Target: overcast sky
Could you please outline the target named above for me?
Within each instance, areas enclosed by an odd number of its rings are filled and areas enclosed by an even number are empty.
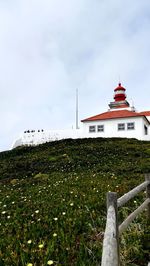
[[[120,77],[122,84],[126,89],[129,102],[133,98],[135,107],[140,111],[145,110],[150,110],[150,0],[125,0],[127,1],[116,0],[0,0],[0,122],[1,126],[0,135],[0,150],[4,150],[9,149],[14,139],[18,137],[21,132],[28,129],[61,129],[70,128],[75,125],[75,97],[76,87],[79,91],[79,116],[80,120],[92,115],[107,111],[109,102],[113,100],[113,90],[117,85]]]

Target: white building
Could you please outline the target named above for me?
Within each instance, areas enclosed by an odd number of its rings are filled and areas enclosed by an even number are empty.
[[[108,111],[85,119],[80,121],[84,123],[81,129],[71,130],[36,130],[25,131],[18,139],[13,142],[12,149],[18,146],[27,145],[37,145],[43,143],[57,140],[70,138],[74,139],[81,138],[106,137],[135,138],[141,140],[150,140],[150,111],[136,112],[135,108],[129,104],[126,99],[125,88],[121,86],[120,82],[118,86],[114,91],[114,101],[110,102]]]
[[[121,86],[120,82],[118,86],[114,91],[114,102],[110,102],[108,111],[82,120],[83,124],[83,131],[85,136],[96,137],[116,137],[135,138],[141,140],[150,140],[150,111],[137,112],[133,106],[130,106],[126,99],[126,95],[125,93],[126,89]]]

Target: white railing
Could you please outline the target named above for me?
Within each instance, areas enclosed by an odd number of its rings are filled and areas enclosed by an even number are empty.
[[[120,264],[119,247],[119,238],[124,231],[125,231],[128,226],[137,216],[139,214],[144,210],[147,208],[148,210],[148,218],[150,221],[150,174],[145,174],[145,182],[144,182],[127,193],[118,199],[117,198],[117,193],[113,192],[108,192],[107,195],[107,219],[105,232],[104,237],[103,246],[102,261],[101,266],[119,266]],[[147,198],[135,211],[131,213],[121,225],[119,225],[118,220],[118,208],[121,207],[138,193],[146,189]]]

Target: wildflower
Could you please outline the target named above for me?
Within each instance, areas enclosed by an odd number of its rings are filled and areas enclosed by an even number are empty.
[[[44,247],[44,245],[43,244],[39,244],[39,247],[40,249]]]
[[[13,200],[12,204],[16,203],[14,202]]]
[[[56,221],[59,219],[56,217],[53,219]]]
[[[58,235],[55,233],[54,232],[53,237],[56,237]]]
[[[6,208],[6,205],[3,205],[4,208]]]
[[[61,213],[64,215],[67,213],[65,212]]]
[[[138,201],[134,200],[134,204],[135,203]]]
[[[5,214],[6,212],[7,211],[3,211],[2,214]]]
[[[51,260],[50,259],[47,263],[48,265],[52,265],[54,262]]]
[[[28,240],[27,243],[30,244],[32,243],[32,240]]]
[[[33,266],[33,264],[32,263],[28,263],[27,266]]]
[[[74,204],[75,203],[70,203],[70,206],[73,206]]]
[[[36,210],[35,213],[39,213],[39,210]]]
[[[10,219],[10,216],[7,216],[7,219]]]

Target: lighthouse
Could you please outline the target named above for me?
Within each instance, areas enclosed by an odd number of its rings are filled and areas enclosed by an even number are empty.
[[[121,84],[120,82],[117,87],[114,90],[114,101],[112,102],[110,102],[109,107],[110,107],[110,111],[115,109],[126,108],[130,107],[130,105],[126,99],[126,95],[125,92],[126,90]]]

